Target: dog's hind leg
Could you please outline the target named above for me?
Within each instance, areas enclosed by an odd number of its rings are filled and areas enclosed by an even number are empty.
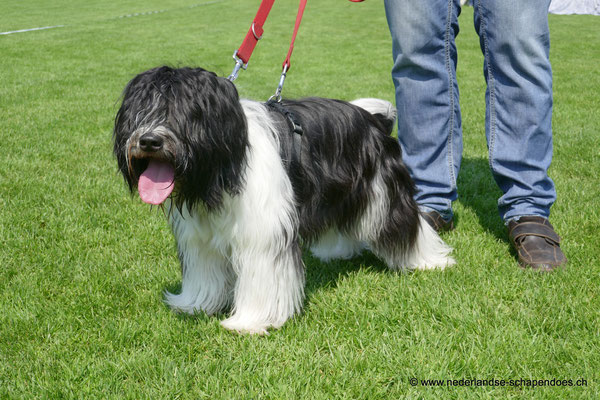
[[[177,210],[171,217],[174,234],[176,238],[182,270],[182,282],[181,293],[177,294],[165,292],[165,302],[176,311],[192,314],[203,310],[206,314],[211,315],[224,310],[232,302],[232,290],[235,280],[235,275],[228,260],[216,249],[212,247],[198,229],[192,217],[188,215],[183,219]]]
[[[402,260],[405,266],[411,269],[417,269],[422,270],[439,268],[441,269],[455,264],[455,260],[450,255],[452,248],[447,245],[440,237],[436,231],[427,223],[423,217],[419,215],[419,230],[415,245],[405,253]]]
[[[419,230],[414,245],[408,248],[386,245],[376,242],[370,244],[371,250],[380,258],[385,261],[388,266],[393,269],[408,270],[415,270],[442,269],[455,264],[455,260],[450,256],[452,249],[448,246],[422,217],[419,217]]]
[[[366,247],[365,243],[353,239],[334,229],[330,229],[323,234],[310,248],[313,255],[322,261],[326,262],[335,259],[349,259],[360,254]]]
[[[406,270],[442,268],[455,264],[454,260],[450,255],[452,249],[448,246],[420,215],[416,205],[412,204],[412,199],[407,194],[399,190],[395,196],[390,196],[390,186],[385,184],[383,176],[379,175],[375,179],[370,203],[356,227],[356,238],[366,242],[369,249],[392,269]],[[413,233],[407,234],[411,229]]]

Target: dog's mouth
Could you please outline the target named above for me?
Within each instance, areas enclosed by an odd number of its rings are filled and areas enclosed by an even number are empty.
[[[153,159],[148,159],[148,167],[141,173],[138,183],[138,192],[142,201],[149,204],[158,205],[163,203],[170,195],[174,189],[175,171],[172,165],[164,161]]]
[[[140,171],[138,182],[138,192],[142,201],[148,204],[155,205],[161,205],[171,194],[175,186],[175,168],[168,162],[160,159],[150,158],[133,159],[135,165],[135,169]]]

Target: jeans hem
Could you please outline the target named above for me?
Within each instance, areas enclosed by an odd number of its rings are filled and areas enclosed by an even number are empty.
[[[454,215],[453,211],[452,209],[448,209],[442,210],[422,205],[419,205],[419,210],[421,213],[425,213],[434,211],[440,214],[444,220],[445,221],[447,222],[453,219]]]

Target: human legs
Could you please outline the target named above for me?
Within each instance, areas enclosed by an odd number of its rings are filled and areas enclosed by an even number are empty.
[[[423,211],[437,211],[447,219],[452,217],[451,202],[457,198],[456,181],[462,154],[462,129],[456,78],[456,67],[457,57],[454,39],[458,33],[458,16],[460,9],[459,0],[434,0],[422,1],[400,0],[385,0],[385,6],[388,23],[392,37],[394,64],[392,76],[395,85],[398,116],[398,136],[403,152],[403,159],[410,171],[418,190],[415,199]]]
[[[499,215],[506,221],[522,216],[539,216],[547,218],[556,197],[554,185],[547,173],[552,157],[552,74],[549,58],[549,29],[547,16],[550,0],[474,0],[475,23],[484,57],[484,74],[487,82],[486,101],[486,134],[488,145],[490,167],[494,177],[503,194],[498,203]]]
[[[487,82],[486,101],[486,134],[488,145],[490,167],[494,177],[503,194],[498,203],[499,214],[507,223],[511,242],[516,249],[521,267],[550,272],[568,261],[560,249],[560,239],[547,219],[556,197],[555,187],[547,172],[552,159],[552,73],[549,58],[550,36],[547,16],[550,0],[474,0],[475,23],[484,57],[484,74]]]
[[[556,198],[554,185],[547,173],[552,157],[552,74],[549,59],[549,32],[547,15],[550,0],[474,0],[475,22],[485,60],[484,74],[487,82],[486,135],[488,143],[490,169],[503,194],[498,203],[499,214],[509,225],[509,235],[518,253],[521,265],[542,270],[551,270],[567,261],[559,247],[560,240],[547,220],[551,206]],[[451,0],[433,0],[425,2],[413,2],[409,0],[385,0],[386,13],[393,42],[394,65],[392,75],[395,86],[398,115],[399,140],[404,153],[403,157],[419,190],[415,197],[429,223],[437,230],[451,229],[451,202],[457,198],[456,181],[462,153],[462,135],[456,76],[456,48],[454,42],[458,29],[459,2]]]

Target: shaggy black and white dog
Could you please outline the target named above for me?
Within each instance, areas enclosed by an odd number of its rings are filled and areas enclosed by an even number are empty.
[[[319,259],[349,258],[368,248],[391,268],[403,270],[441,268],[453,264],[449,248],[421,217],[413,198],[414,186],[403,162],[398,142],[389,135],[395,120],[394,107],[388,102],[376,99],[362,99],[351,102],[319,98],[269,103],[241,100],[232,82],[200,68],[180,68],[160,67],[139,74],[126,87],[122,104],[115,119],[114,150],[119,168],[132,191],[137,188],[142,201],[152,204],[164,204],[177,243],[182,269],[181,294],[166,293],[166,301],[173,309],[188,313],[203,311],[210,315],[231,308],[231,316],[221,323],[227,329],[250,333],[265,333],[269,327],[278,328],[301,309],[304,295],[304,270],[300,244],[308,246]]]

